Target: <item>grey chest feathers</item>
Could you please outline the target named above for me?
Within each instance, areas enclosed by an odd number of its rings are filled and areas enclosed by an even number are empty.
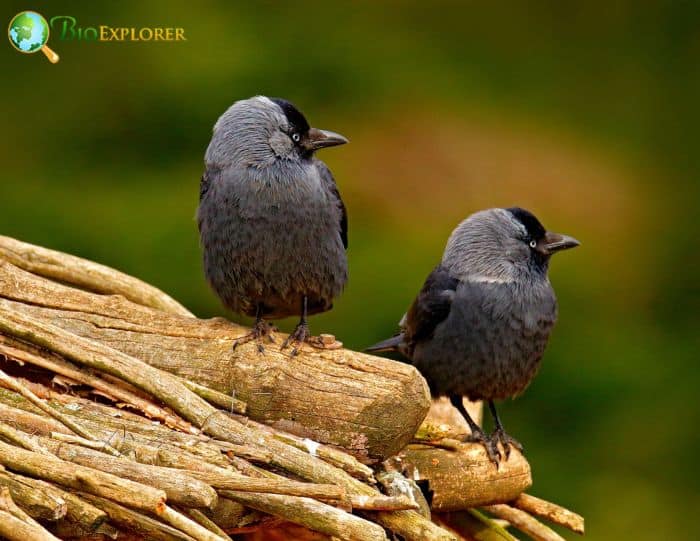
[[[536,374],[552,328],[556,320],[557,310],[555,295],[548,281],[537,283],[463,281],[458,283],[453,291],[447,290],[443,295],[452,296],[448,316],[434,328],[432,339],[422,340],[420,336],[413,340],[411,358],[413,363],[424,375],[435,395],[461,395],[473,400],[499,400],[521,394]]]
[[[333,298],[340,294],[347,279],[346,236],[341,226],[344,210],[331,179],[324,179],[324,174],[331,175],[318,159],[302,164],[283,164],[277,168],[258,169],[220,170],[210,167],[207,171],[209,185],[202,197],[198,217],[204,253],[205,274],[212,287],[225,304],[234,311],[255,316],[259,306],[263,316],[277,318],[299,314],[303,296],[308,297],[308,314],[330,310]]]

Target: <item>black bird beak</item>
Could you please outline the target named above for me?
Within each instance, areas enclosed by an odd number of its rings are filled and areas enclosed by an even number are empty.
[[[576,247],[580,245],[580,242],[573,237],[561,234],[550,232],[546,232],[542,248],[543,254],[550,255],[559,251]]]
[[[310,128],[306,136],[302,142],[302,145],[308,150],[312,152],[322,148],[336,146],[348,143],[348,139],[341,135],[330,131],[322,130],[315,128]]]

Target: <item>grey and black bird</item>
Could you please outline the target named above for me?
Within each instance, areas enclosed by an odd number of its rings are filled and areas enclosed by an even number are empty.
[[[477,212],[460,223],[450,236],[441,261],[429,275],[418,295],[401,321],[399,334],[372,347],[368,351],[398,350],[423,374],[434,396],[447,396],[469,424],[471,431],[470,440],[483,443],[491,460],[497,464],[500,459],[499,442],[508,458],[511,444],[521,450],[520,444],[505,432],[495,409],[494,401],[517,396],[525,390],[535,375],[557,317],[556,297],[548,277],[549,260],[554,253],[580,245],[577,240],[568,236],[547,231],[531,212],[516,207],[507,209],[497,208]],[[474,401],[487,401],[496,429],[489,436],[471,419],[462,402],[463,395]]]
[[[310,336],[306,316],[331,309],[334,298],[340,294],[348,278],[346,251],[348,244],[346,210],[331,172],[323,162],[315,158],[316,150],[347,143],[347,139],[339,134],[310,127],[304,115],[291,103],[282,99],[258,96],[235,102],[215,123],[212,138],[205,155],[205,171],[201,179],[199,208],[197,213],[206,279],[225,306],[235,312],[257,318],[252,333],[233,344],[258,338],[261,352],[264,336],[272,342],[269,320],[300,315],[299,324],[282,347],[294,343],[294,353]]]

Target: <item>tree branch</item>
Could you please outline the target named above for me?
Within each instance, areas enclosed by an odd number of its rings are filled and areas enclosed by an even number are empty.
[[[41,276],[77,286],[92,291],[108,294],[119,294],[139,304],[182,316],[194,317],[189,311],[163,292],[144,282],[133,277],[94,262],[60,252],[22,242],[9,237],[0,236],[0,256],[16,266]]]

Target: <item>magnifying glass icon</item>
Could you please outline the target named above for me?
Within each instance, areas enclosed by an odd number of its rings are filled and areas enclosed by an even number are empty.
[[[26,54],[32,54],[41,50],[51,63],[57,63],[60,56],[46,45],[48,41],[50,32],[49,25],[43,16],[33,11],[25,11],[17,14],[10,22],[8,29],[8,38],[13,47],[20,52]]]

